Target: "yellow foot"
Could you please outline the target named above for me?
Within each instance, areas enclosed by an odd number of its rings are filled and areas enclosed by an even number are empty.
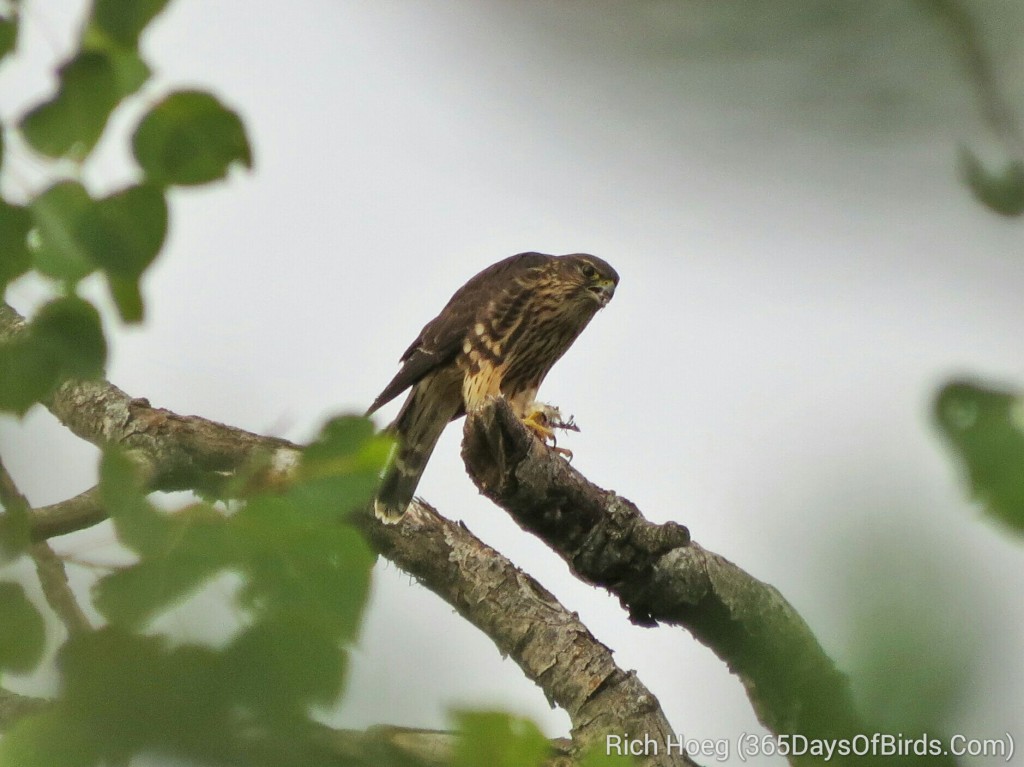
[[[534,433],[540,440],[546,444],[550,443],[553,450],[571,460],[573,456],[572,450],[558,447],[554,429],[558,429],[580,431],[572,419],[565,421],[557,407],[540,403],[533,403],[523,419],[524,425]]]

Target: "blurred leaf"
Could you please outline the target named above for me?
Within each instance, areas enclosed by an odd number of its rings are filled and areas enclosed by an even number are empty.
[[[31,213],[24,207],[12,205],[0,198],[0,296],[8,283],[27,271],[31,265],[31,257],[27,244],[27,236],[32,224]]]
[[[139,36],[152,19],[164,9],[169,0],[97,0],[92,12],[92,26],[104,34],[119,45],[133,49],[137,47]]]
[[[158,254],[166,235],[168,212],[162,189],[147,185],[130,187],[100,200],[83,211],[78,221],[78,239],[91,257],[91,261],[110,274],[122,278],[138,278]]]
[[[133,137],[133,148],[136,159],[144,171],[149,182],[159,185],[177,184],[186,185],[202,184],[225,177],[231,163],[240,162],[248,168],[252,165],[251,149],[242,122],[236,113],[226,108],[212,94],[196,91],[180,91],[170,95],[153,107],[138,127]]]
[[[0,462],[0,484],[0,504],[4,513],[0,513],[0,564],[18,558],[31,547],[30,510],[28,503],[7,472],[5,467]],[[0,625],[0,633],[4,629]]]
[[[70,377],[87,378],[101,375],[106,361],[106,346],[98,314],[92,305],[77,297],[66,297],[55,300],[44,306],[22,334],[0,345],[0,409],[23,413],[34,403],[44,399],[62,382]]]
[[[95,268],[89,257],[88,247],[80,240],[81,235],[78,222],[94,203],[82,185],[76,182],[61,182],[51,187],[32,202],[30,208],[35,224],[35,229],[29,240],[35,267],[45,274],[69,282],[76,282],[91,272]]]
[[[991,515],[1024,534],[1024,400],[1020,393],[994,389],[970,382],[960,381],[948,384],[941,390],[936,400],[935,415],[939,426],[966,470],[973,495],[983,501]]]
[[[541,765],[549,754],[551,748],[543,734],[531,721],[500,712],[459,711],[454,713],[454,718],[461,735],[456,746],[453,762],[454,767],[532,767]]]
[[[21,585],[13,582],[0,582],[0,668],[11,671],[22,672],[31,671],[41,659],[45,645],[45,626],[42,616],[26,596]]]
[[[48,353],[59,364],[59,378],[95,378],[102,375],[106,363],[107,348],[98,311],[90,303],[76,296],[69,296],[54,300],[44,306],[28,326],[33,345],[42,353]]]
[[[0,344],[0,410],[23,414],[34,404],[47,396],[55,387],[59,380],[59,363],[50,355],[41,352],[28,336],[23,335]]]
[[[123,319],[128,322],[141,321],[143,313],[143,305],[138,283],[141,276],[158,254],[166,235],[168,219],[167,206],[162,189],[149,185],[130,187],[98,201],[83,212],[78,221],[77,238],[93,262],[107,273],[112,294]]]
[[[379,475],[386,461],[392,445],[392,439],[385,435],[374,435],[373,423],[367,417],[343,416],[329,421],[315,441],[304,450],[298,474],[301,481],[292,488],[290,494],[299,503],[311,511],[336,519],[353,509],[368,503],[379,482]]]
[[[200,587],[206,580],[232,562],[232,548],[225,532],[225,520],[209,507],[200,504],[154,522],[167,548],[162,551],[149,550],[145,559],[134,565],[105,576],[95,586],[94,601],[97,608],[113,624],[136,629],[162,611],[171,608]]]
[[[171,524],[167,517],[153,508],[146,499],[146,490],[141,471],[121,449],[110,445],[104,451],[100,464],[100,480],[99,485],[101,501],[112,518],[119,542],[142,556],[152,556],[166,550],[171,533]]]
[[[113,277],[108,274],[107,278],[111,294],[122,320],[127,323],[138,323],[144,319],[144,306],[138,279]]]
[[[989,172],[969,149],[961,148],[960,153],[961,173],[976,198],[989,209],[1004,216],[1015,217],[1024,212],[1024,162],[1017,160],[1008,162],[1001,173]]]
[[[305,507],[295,505],[283,498],[263,497],[253,500],[231,519],[231,527],[236,534],[241,557],[239,564],[248,577],[241,595],[244,605],[270,617],[302,609],[328,626],[340,640],[350,641],[355,638],[362,612],[368,598],[371,568],[376,558],[360,534],[350,526],[309,513]]]
[[[94,50],[81,52],[59,69],[60,85],[57,94],[50,100],[32,109],[22,120],[21,129],[29,144],[38,151],[52,157],[72,156],[81,160],[92,150],[102,133],[110,114],[124,94],[122,74],[108,54]]]
[[[111,626],[97,631],[72,636],[58,654],[58,664],[62,673],[64,694],[63,704],[71,721],[78,721],[88,733],[94,749],[110,762],[117,763],[144,749],[171,750],[180,753],[213,753],[237,732],[239,728],[229,726],[234,715],[217,672],[217,652],[187,644],[170,650],[158,638],[134,635]]]
[[[52,767],[57,764],[63,767],[94,767],[99,758],[92,746],[88,732],[59,708],[53,708],[19,720],[5,733],[0,743],[0,767]]]
[[[242,632],[224,651],[224,678],[231,686],[231,690],[248,706],[274,721],[303,716],[311,703],[331,704],[341,692],[345,667],[345,657],[336,638],[303,611],[291,616],[282,616],[283,620],[261,621]]]
[[[28,550],[31,544],[29,517],[25,510],[7,507],[0,516],[0,564],[18,557]]]
[[[109,49],[104,51],[109,59],[115,78],[117,92],[120,100],[134,93],[149,79],[151,72],[148,66],[140,57],[136,51],[129,49]]]
[[[13,15],[9,17],[0,18],[0,59],[12,52],[15,48],[17,43],[18,27],[18,17]]]

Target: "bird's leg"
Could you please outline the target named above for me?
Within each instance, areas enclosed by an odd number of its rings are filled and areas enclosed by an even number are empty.
[[[573,456],[572,451],[567,449],[558,447],[554,429],[579,430],[571,418],[567,421],[564,421],[558,408],[548,404],[533,402],[527,408],[522,420],[525,426],[529,429],[545,444],[550,443],[553,450],[571,460]]]

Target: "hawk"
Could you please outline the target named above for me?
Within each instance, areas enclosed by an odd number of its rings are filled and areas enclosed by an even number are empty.
[[[411,391],[389,430],[398,438],[396,448],[385,469],[374,504],[376,516],[387,523],[397,522],[406,510],[440,434],[448,423],[476,409],[492,396],[504,396],[520,419],[544,440],[553,435],[546,423],[545,408],[534,403],[538,388],[555,362],[565,353],[596,313],[611,300],[620,277],[604,260],[588,254],[552,255],[530,252],[509,257],[479,272],[457,291],[437,317],[428,323],[401,357],[402,367],[369,408],[368,416],[411,386]]]

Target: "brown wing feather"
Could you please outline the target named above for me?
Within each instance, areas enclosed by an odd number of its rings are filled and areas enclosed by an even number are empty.
[[[431,371],[450,363],[456,358],[482,307],[486,306],[494,292],[505,289],[508,285],[508,274],[546,264],[553,256],[529,252],[515,255],[493,264],[473,277],[454,294],[438,316],[425,325],[416,339],[401,357],[402,367],[369,408],[366,415],[371,414],[419,381]]]

